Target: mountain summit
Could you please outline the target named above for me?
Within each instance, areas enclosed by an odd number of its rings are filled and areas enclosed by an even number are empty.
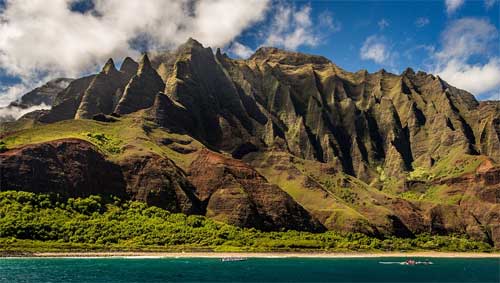
[[[259,49],[248,60],[234,60],[191,39],[171,52],[144,54],[138,64],[130,58],[125,59],[119,71],[111,59],[98,74],[74,80],[56,96],[51,111],[27,116],[14,123],[4,124],[2,138],[9,150],[0,155],[2,170],[1,188],[37,191],[56,191],[73,197],[98,192],[119,194],[177,211],[199,214],[240,226],[271,230],[289,229],[319,231],[324,229],[410,237],[420,233],[448,234],[459,233],[494,244],[500,244],[500,118],[500,101],[478,102],[471,93],[456,88],[434,75],[408,69],[398,76],[384,70],[374,73],[345,71],[324,57],[265,47]],[[68,171],[62,187],[57,173],[58,159],[79,170],[77,174]],[[104,179],[97,169],[85,170],[96,161],[112,175]],[[36,168],[39,161],[54,165],[41,171]],[[40,179],[48,180],[43,187],[36,181]]]

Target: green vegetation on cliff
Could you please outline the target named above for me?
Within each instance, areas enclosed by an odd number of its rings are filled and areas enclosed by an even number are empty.
[[[368,237],[362,234],[329,232],[317,234],[305,232],[290,231],[282,232],[262,232],[255,229],[240,228],[211,220],[202,216],[177,214],[155,207],[149,207],[143,203],[110,198],[106,199],[99,196],[91,196],[87,198],[73,198],[65,199],[53,194],[38,194],[26,192],[5,191],[0,193],[0,252],[38,251],[131,250],[151,250],[157,251],[180,250],[249,251],[278,251],[301,250],[334,251],[369,251],[418,250],[467,251],[492,251],[492,247],[485,243],[470,240],[462,237],[421,235],[412,239],[404,239],[392,237],[381,239]]]
[[[4,142],[2,141],[0,141],[0,153],[1,153],[7,150],[7,148]]]

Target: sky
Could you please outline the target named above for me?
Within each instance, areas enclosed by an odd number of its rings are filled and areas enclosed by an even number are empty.
[[[398,74],[409,67],[438,75],[453,85],[471,92],[480,100],[493,99],[500,100],[500,0],[338,1],[221,0],[202,1],[192,0],[0,0],[0,106],[6,105],[31,89],[57,77],[77,77],[98,71],[110,56],[119,65],[125,56],[138,57],[141,52],[173,49],[191,37],[212,48],[220,48],[232,58],[248,58],[260,46],[272,46],[289,50],[325,56],[340,67],[352,72],[364,69],[373,72],[383,69]]]

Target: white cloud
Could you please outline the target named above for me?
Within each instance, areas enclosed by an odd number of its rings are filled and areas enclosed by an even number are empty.
[[[372,60],[380,64],[387,63],[391,56],[390,48],[388,46],[385,38],[380,36],[372,35],[367,38],[364,42],[362,48],[361,46],[360,53],[361,59],[366,60]]]
[[[249,57],[253,54],[254,50],[253,50],[249,47],[238,42],[233,42],[231,45],[231,46],[228,51],[236,56],[240,58],[244,58],[245,59]]]
[[[445,0],[446,10],[446,11],[448,14],[449,15],[453,13],[463,5],[465,1],[463,0]]]
[[[10,107],[0,108],[0,121],[7,121],[16,120],[22,116],[33,111],[40,110],[50,109],[50,106],[49,106],[45,104],[41,104],[41,105],[34,106],[27,108],[14,107]]]
[[[489,9],[493,7],[498,0],[485,0],[485,5],[487,9]]]
[[[270,14],[272,17],[269,22],[257,31],[257,46],[268,46],[279,47],[290,50],[295,50],[302,46],[316,46],[326,34],[341,31],[341,23],[335,19],[330,11],[326,10],[320,13],[316,19],[312,18],[310,5],[296,6],[278,1],[273,7]],[[240,58],[248,58],[253,54],[254,50],[247,46],[236,41],[231,44],[227,50],[231,54]]]
[[[382,19],[377,23],[378,25],[380,30],[383,30],[390,25],[388,21],[386,19]]]
[[[34,82],[30,82],[29,84],[18,83],[8,87],[2,87],[0,84],[0,107],[6,106],[7,105],[18,98],[20,94],[22,94],[26,93],[32,89],[31,85],[38,85],[38,84]]]
[[[7,0],[5,9],[0,11],[0,66],[9,75],[21,77],[23,86],[32,86],[39,81],[60,76],[75,77],[87,72],[93,71],[109,57],[119,59],[125,56],[139,55],[130,43],[139,37],[147,39],[149,49],[166,49],[174,47],[192,37],[207,45],[214,47],[222,47],[230,42],[244,30],[256,22],[262,20],[269,5],[270,0],[253,0],[243,1],[223,0],[203,1],[181,0],[150,0],[146,1],[126,0],[94,0],[94,10],[84,13],[71,11],[70,6],[76,0]],[[298,23],[303,25],[308,16],[299,13],[296,17]]]
[[[435,47],[432,45],[421,44],[413,46],[412,47],[402,52],[403,56],[410,60],[412,60],[415,58],[420,57],[424,57],[424,61],[423,59],[422,64],[423,65],[430,62],[426,62],[431,55],[432,57],[435,52]]]
[[[474,94],[480,94],[500,88],[500,58],[496,57],[489,60],[486,64],[482,65],[478,64],[472,65],[457,59],[453,59],[447,62],[443,68],[437,74],[445,80],[454,86],[468,91]]]
[[[430,22],[430,20],[426,17],[420,17],[415,20],[415,25],[419,28],[421,28],[429,24]]]
[[[302,8],[298,9],[290,5],[278,5],[274,15],[274,19],[271,23],[263,45],[269,46],[282,47],[291,50],[295,50],[301,46],[316,46],[320,40],[320,35],[315,31],[311,17],[311,7],[305,4]]]
[[[488,51],[495,43],[494,39],[498,37],[498,32],[496,28],[486,20],[473,18],[464,18],[452,22],[448,25],[442,34],[441,38],[443,46],[443,50],[436,55],[441,58],[445,58],[468,57],[475,54],[482,54]]]
[[[324,11],[318,16],[319,20],[319,26],[320,28],[324,28],[332,32],[339,32],[342,28],[340,21],[334,19],[333,14],[329,11]]]
[[[442,48],[433,55],[435,62],[434,67],[432,71],[453,85],[466,90],[476,95],[479,95],[496,90],[500,87],[500,58],[496,50],[498,50],[498,32],[495,26],[483,19],[465,18],[451,22],[441,35],[442,44]]]

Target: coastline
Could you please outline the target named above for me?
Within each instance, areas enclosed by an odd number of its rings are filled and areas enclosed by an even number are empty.
[[[462,252],[399,252],[361,253],[317,252],[38,252],[34,253],[29,253],[6,255],[0,254],[0,258],[59,258],[225,258],[229,257],[250,258],[376,258],[399,257],[438,258],[498,258],[500,261],[500,253],[484,253]]]

